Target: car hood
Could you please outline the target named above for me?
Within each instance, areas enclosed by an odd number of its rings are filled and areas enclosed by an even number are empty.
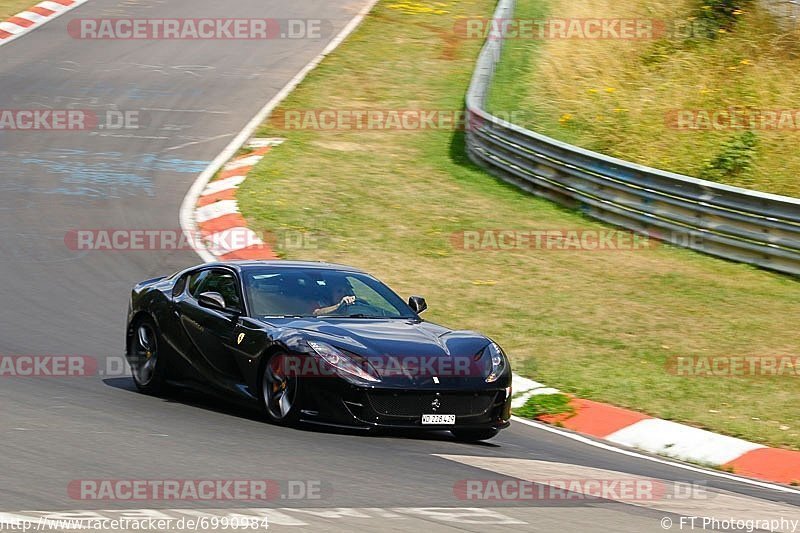
[[[268,320],[269,325],[280,329],[284,335],[297,339],[322,341],[338,348],[368,359],[369,363],[381,378],[381,387],[424,387],[437,388],[449,386],[455,388],[474,387],[478,384],[485,385],[484,380],[488,372],[485,358],[474,359],[491,341],[481,334],[470,331],[455,331],[432,323],[409,319],[327,319],[304,318],[298,319]]]
[[[287,325],[338,347],[363,356],[377,357],[384,356],[403,357],[407,356],[426,357],[451,357],[455,356],[470,357],[482,350],[490,341],[485,337],[477,333],[469,331],[454,331],[435,324],[413,320],[393,319],[386,320],[366,319],[317,319],[313,320],[298,320]]]

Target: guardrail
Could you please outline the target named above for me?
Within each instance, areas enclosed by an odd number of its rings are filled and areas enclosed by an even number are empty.
[[[635,164],[570,145],[515,125],[484,110],[486,101],[502,51],[503,38],[496,35],[489,38],[481,51],[466,98],[468,121],[467,150],[471,159],[497,176],[534,194],[577,209],[589,216],[705,253],[789,274],[800,275],[800,199],[737,188]],[[494,19],[507,19],[514,15],[515,0],[499,0]]]
[[[777,20],[782,29],[790,31],[800,28],[800,0],[760,0],[760,2]]]

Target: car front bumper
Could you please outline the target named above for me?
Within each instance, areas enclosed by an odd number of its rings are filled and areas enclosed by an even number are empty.
[[[388,428],[430,430],[469,429],[502,429],[509,426],[511,404],[510,389],[506,387],[487,387],[480,389],[405,389],[399,388],[361,387],[336,379],[321,379],[304,385],[303,420],[307,422],[359,428]],[[422,414],[455,415],[455,425],[431,425],[422,423]]]

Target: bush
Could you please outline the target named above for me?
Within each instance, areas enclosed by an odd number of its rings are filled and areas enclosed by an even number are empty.
[[[753,0],[700,0],[700,5],[698,13],[698,19],[707,30],[710,36],[715,36],[720,33],[720,30],[729,31],[733,29],[736,24],[737,20],[744,10],[752,5]]]
[[[722,144],[721,151],[715,158],[707,162],[702,173],[703,178],[717,181],[729,178],[737,178],[748,172],[751,168],[756,156],[758,137],[753,131],[747,131],[738,136],[733,138]]]

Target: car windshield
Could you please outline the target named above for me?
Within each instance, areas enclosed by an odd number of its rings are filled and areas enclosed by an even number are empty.
[[[244,285],[252,316],[260,317],[379,318],[416,318],[415,314],[401,298],[375,278],[361,273],[328,269],[278,268],[255,269],[244,272]]]

